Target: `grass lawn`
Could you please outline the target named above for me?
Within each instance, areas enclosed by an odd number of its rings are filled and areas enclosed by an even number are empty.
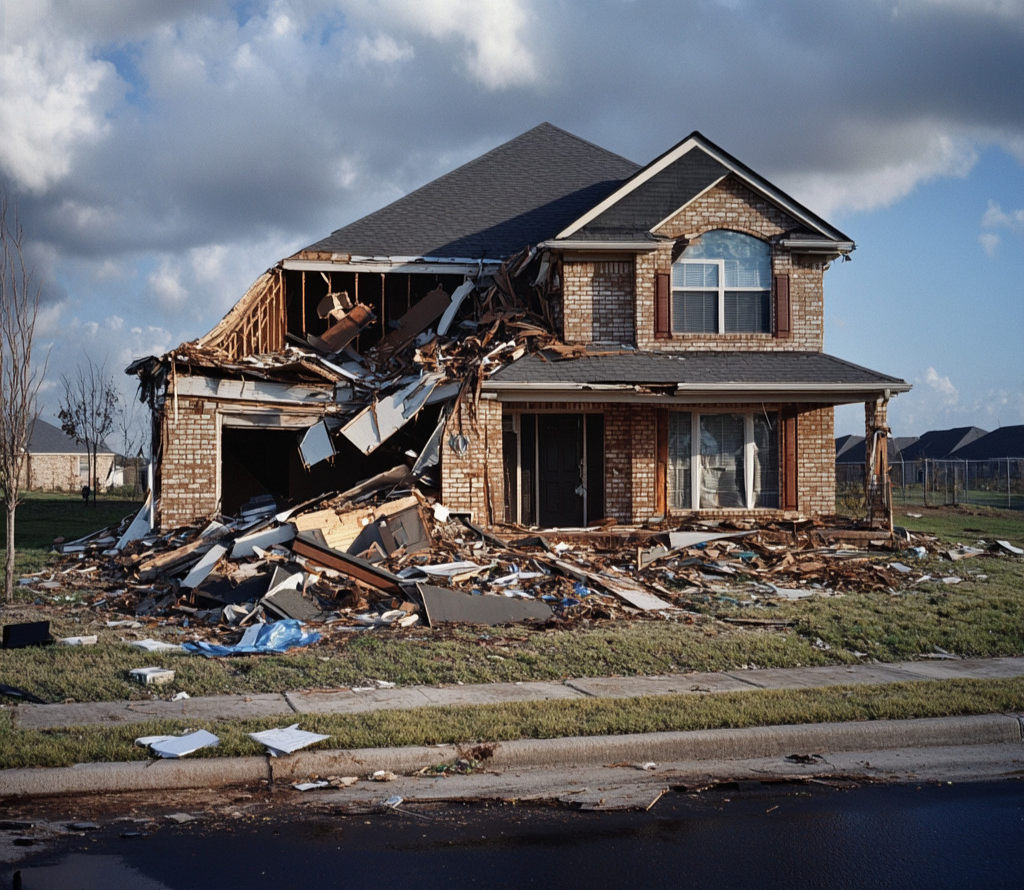
[[[95,504],[91,500],[87,506],[78,493],[25,492],[16,513],[15,526],[16,548],[30,550],[48,550],[58,536],[70,541],[119,522],[125,517],[138,511],[141,505],[140,501],[99,495]],[[0,538],[0,551],[4,548],[6,540],[6,513],[0,524],[4,534]]]
[[[692,597],[692,611],[671,617],[581,621],[542,628],[451,626],[350,632],[320,624],[322,642],[278,656],[245,656],[215,659],[180,654],[151,656],[126,644],[130,638],[154,637],[183,642],[191,636],[187,628],[153,621],[134,631],[108,626],[108,620],[128,617],[88,603],[89,597],[21,593],[4,620],[50,620],[54,636],[98,634],[98,646],[0,650],[0,679],[51,701],[97,701],[150,697],[148,691],[126,679],[131,668],[157,664],[176,670],[175,682],[160,689],[159,696],[271,692],[358,685],[381,679],[403,685],[502,682],[766,667],[896,661],[943,653],[966,657],[1024,654],[1024,557],[988,552],[955,562],[938,555],[916,560],[911,554],[878,553],[864,558],[908,563],[914,580],[932,577],[897,591],[864,593],[837,591],[792,602],[768,598],[743,577]],[[681,716],[696,706],[691,695],[673,707],[676,715],[662,724],[655,719],[665,702],[629,706],[629,716],[605,714],[594,720],[544,703],[519,706],[505,714],[500,732],[479,715],[440,733],[444,739],[530,737],[534,723],[551,727],[551,735],[641,731],[622,727],[687,728]],[[1004,539],[1024,548],[1024,515],[1011,511],[916,508],[919,518],[897,513],[896,522],[915,532],[936,534],[950,544]],[[724,710],[704,725],[755,725],[744,721],[797,722],[831,719],[867,719],[884,713],[866,705],[863,711],[842,711],[843,698],[824,691],[817,705],[795,693],[749,701],[714,698]],[[1021,683],[997,681],[990,687],[914,684],[894,712],[906,716],[973,713],[966,701],[974,696],[984,711],[1024,709]],[[406,716],[330,719],[320,731],[336,734],[345,748],[356,739],[341,728],[362,725],[359,745],[412,744],[431,735],[423,729],[394,729]],[[106,745],[115,760],[130,754],[116,730],[87,730],[70,748],[90,760]],[[28,736],[6,724],[0,710],[0,747],[23,752]],[[19,565],[48,558],[42,550],[19,553]],[[776,624],[737,625],[726,620],[751,618]],[[31,736],[39,746],[67,735]],[[21,752],[7,764],[32,759]],[[152,734],[137,727],[120,733]]]

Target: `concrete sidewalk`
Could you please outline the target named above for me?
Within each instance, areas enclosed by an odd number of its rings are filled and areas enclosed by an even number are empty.
[[[352,714],[380,710],[440,706],[477,705],[523,701],[569,700],[731,692],[758,689],[789,689],[852,685],[868,685],[956,678],[999,679],[1024,676],[1024,656],[989,659],[947,659],[903,663],[744,670],[659,676],[586,678],[555,682],[534,682],[452,686],[322,690],[308,692],[200,697],[174,702],[162,700],[59,704],[19,704],[15,710],[15,726],[27,729],[45,729],[102,724],[136,723],[162,719],[229,720],[263,717],[293,718],[304,714]]]
[[[881,665],[832,666],[641,677],[594,678],[555,682],[303,692],[270,695],[205,697],[184,700],[40,705],[22,704],[15,709],[16,727],[44,729],[86,725],[136,723],[156,719],[227,720],[269,716],[292,722],[301,714],[338,714],[430,706],[477,705],[504,702],[718,693],[757,689],[787,689],[967,678],[997,679],[1024,676],[1024,656],[993,659],[942,660]],[[549,774],[553,771],[569,783],[572,772],[588,768],[602,772],[601,788],[609,782],[607,768],[657,762],[669,770],[745,769],[740,764],[753,758],[772,758],[770,770],[779,771],[779,756],[795,752],[836,755],[846,752],[889,752],[898,764],[903,752],[930,749],[947,753],[971,746],[992,748],[990,775],[1019,774],[1024,758],[1021,718],[1013,714],[892,721],[887,720],[503,742],[495,745],[485,767],[496,787],[519,787],[519,794],[558,796]],[[351,750],[307,749],[286,757],[207,758],[88,764],[56,769],[16,769],[0,772],[0,799],[29,799],[42,796],[217,788],[232,785],[269,786],[303,780],[312,775],[366,777],[379,769],[406,776],[402,797],[450,796],[455,786],[415,776],[417,772],[464,756],[457,745]],[[378,794],[372,782],[344,793],[347,800]],[[646,783],[635,768],[617,782],[627,788]],[[467,791],[483,779],[464,783]]]

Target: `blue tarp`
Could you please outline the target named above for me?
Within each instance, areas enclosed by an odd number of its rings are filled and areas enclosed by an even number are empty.
[[[191,652],[197,652],[208,657],[250,654],[282,653],[294,647],[305,646],[318,641],[320,637],[320,633],[303,631],[301,622],[294,619],[287,619],[267,624],[257,624],[247,630],[239,642],[230,646],[214,644],[203,641],[183,643],[183,648]]]

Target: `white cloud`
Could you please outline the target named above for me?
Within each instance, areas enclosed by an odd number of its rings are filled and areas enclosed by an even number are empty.
[[[891,129],[874,147],[872,156],[844,170],[780,176],[780,184],[823,217],[827,218],[841,211],[861,211],[890,206],[911,193],[918,185],[940,177],[966,177],[977,160],[977,151],[973,140],[963,135],[953,136],[947,128],[928,124]],[[917,142],[916,148],[909,149],[907,142]]]
[[[538,19],[527,0],[356,0],[343,0],[342,7],[358,22],[367,24],[370,30],[384,34],[391,31],[428,37],[443,44],[451,52],[455,69],[464,68],[488,90],[497,90],[537,84],[541,75],[541,66],[531,45]],[[469,50],[463,61],[459,45]]]
[[[1024,232],[1024,208],[1010,211],[1003,211],[999,203],[990,200],[986,211],[982,219],[982,226],[989,228],[1006,228],[1014,232]]]
[[[371,38],[364,35],[359,40],[357,47],[357,54],[359,61],[365,64],[375,62],[390,65],[410,60],[416,55],[413,47],[404,41],[400,42],[388,35],[377,35]]]
[[[0,172],[6,173],[20,188],[33,193],[42,193],[72,172],[76,148],[83,142],[95,142],[108,130],[105,116],[122,92],[114,67],[107,62],[92,57],[85,41],[44,26],[25,34],[19,26],[10,28],[0,49],[0,130],[4,135],[0,143]]]
[[[999,235],[995,233],[982,233],[978,235],[978,240],[984,251],[988,256],[993,257],[996,255],[997,249],[1000,243],[1001,239]]]
[[[188,291],[181,282],[182,271],[180,262],[165,256],[160,261],[158,267],[149,274],[146,282],[148,295],[155,300],[162,310],[172,314],[176,314],[185,308],[189,295]]]
[[[949,377],[940,375],[934,367],[930,367],[925,371],[923,383],[937,394],[942,397],[947,404],[956,404],[959,398],[959,394],[957,389],[953,384]]]

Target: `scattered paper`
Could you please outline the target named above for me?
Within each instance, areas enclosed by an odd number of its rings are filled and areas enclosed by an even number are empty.
[[[206,730],[198,730],[192,733],[182,736],[156,736],[142,737],[135,740],[135,745],[148,746],[157,755],[164,758],[178,758],[206,747],[214,747],[219,745],[219,738]]]
[[[181,644],[172,644],[161,641],[149,639],[138,641],[131,641],[129,645],[151,652],[178,651],[183,651]]]
[[[317,742],[327,740],[330,736],[299,730],[297,723],[285,728],[274,729],[249,734],[250,738],[264,745],[272,757],[276,757],[288,754]]]

